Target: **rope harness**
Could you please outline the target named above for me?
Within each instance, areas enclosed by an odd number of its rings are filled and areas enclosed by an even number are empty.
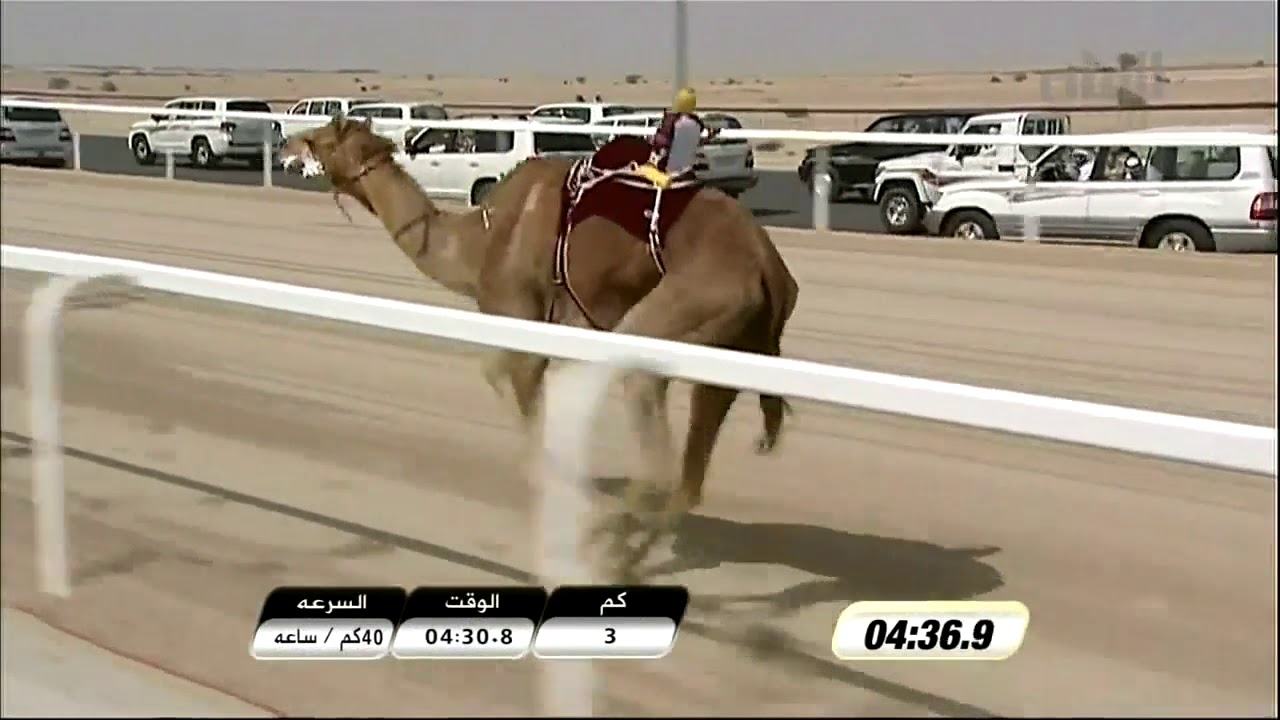
[[[345,189],[357,185],[371,173],[392,161],[392,154],[384,153],[362,163],[360,171],[349,179],[339,179],[331,175],[329,177],[332,187],[332,197],[337,207],[350,224],[354,224],[352,218],[340,201],[341,192],[349,192]],[[392,233],[393,240],[397,241],[412,228],[428,220],[439,213],[434,207],[430,207],[425,211],[404,224]],[[481,206],[481,220],[487,232],[491,227],[489,208]],[[427,242],[424,241],[416,254],[420,258],[427,251]],[[368,207],[367,202],[361,202]],[[367,208],[372,212],[372,208]]]

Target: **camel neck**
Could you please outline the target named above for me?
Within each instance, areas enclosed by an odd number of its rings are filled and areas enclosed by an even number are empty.
[[[361,180],[365,194],[374,212],[403,253],[424,273],[451,291],[475,299],[487,236],[484,219],[479,210],[459,215],[440,211],[413,180],[391,161],[370,172]]]

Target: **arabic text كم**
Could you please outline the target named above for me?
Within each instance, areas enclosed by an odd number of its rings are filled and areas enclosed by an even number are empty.
[[[445,608],[456,609],[464,609],[473,608],[482,614],[491,609],[497,609],[499,605],[499,597],[497,593],[492,593],[487,601],[483,599],[478,600],[474,597],[474,593],[466,593],[466,600],[461,600],[456,596],[450,597],[445,604]]]
[[[618,593],[617,598],[607,598],[604,603],[600,606],[600,615],[603,616],[605,609],[614,608],[626,608],[626,604],[625,599],[626,591]]]
[[[361,593],[356,600],[341,602],[335,602],[331,601],[327,602],[326,614],[330,614],[336,609],[340,609],[361,610],[366,608],[366,595]],[[303,599],[297,605],[298,609],[311,610],[318,610],[326,608],[326,603],[319,600],[310,601]]]

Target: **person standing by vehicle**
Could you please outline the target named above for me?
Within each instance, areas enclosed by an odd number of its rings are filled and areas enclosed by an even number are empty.
[[[713,137],[716,133],[706,127],[696,113],[696,96],[692,88],[682,88],[676,95],[670,111],[665,113],[659,126],[652,139],[652,151],[648,163],[638,169],[638,173],[663,190],[669,186],[673,180],[692,173],[699,145],[704,137]]]

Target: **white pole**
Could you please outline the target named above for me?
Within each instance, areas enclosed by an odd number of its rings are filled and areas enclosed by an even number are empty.
[[[73,131],[71,135],[72,143],[72,166],[74,170],[79,171],[82,169],[81,160],[81,138],[78,132]]]
[[[272,142],[269,138],[263,141],[262,149],[263,155],[263,187],[270,188],[273,184],[273,170],[272,163],[273,161]]]
[[[171,150],[165,152],[165,178],[172,180],[175,176],[175,160],[173,151]]]
[[[100,284],[110,287],[127,287],[133,284],[129,277],[117,275],[99,276],[64,276],[55,278],[34,293],[26,314],[27,369],[30,407],[33,497],[36,509],[36,549],[39,587],[43,592],[66,598],[70,594],[69,545],[66,523],[60,385],[61,364],[59,354],[61,322],[66,302],[72,292],[83,287]]]
[[[592,428],[616,370],[609,365],[592,363],[564,364],[553,361],[547,372],[544,388],[541,446],[538,450],[536,482],[541,491],[538,535],[535,540],[540,562],[539,574],[550,591],[561,584],[593,584],[591,566],[581,557],[584,528],[589,519],[591,503],[588,493],[590,442]],[[593,711],[594,679],[592,663],[588,660],[551,660],[542,663],[541,708],[544,717],[590,717]]]
[[[1029,214],[1024,217],[1024,241],[1030,243],[1038,243],[1040,240],[1041,229],[1040,228],[1040,217],[1036,214]]]
[[[675,27],[674,32],[675,54],[674,85],[675,90],[688,86],[688,31],[687,0],[675,0]]]
[[[829,230],[831,184],[829,174],[830,160],[828,147],[820,147],[816,150],[812,172],[813,197],[812,195],[814,229],[821,231]]]

